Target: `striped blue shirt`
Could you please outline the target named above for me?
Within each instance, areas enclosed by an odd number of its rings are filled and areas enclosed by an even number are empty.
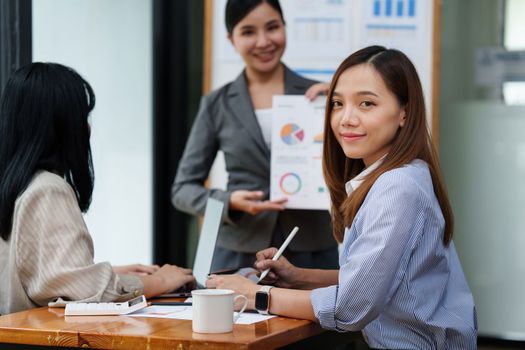
[[[398,349],[476,349],[477,328],[476,313],[473,298],[466,281],[453,242],[447,247],[443,246],[444,219],[433,189],[432,181],[427,164],[420,160],[415,160],[409,164],[382,174],[369,191],[350,228],[346,229],[340,253],[339,285],[312,290],[311,301],[314,312],[323,328],[340,331],[356,331],[361,330],[370,347]]]

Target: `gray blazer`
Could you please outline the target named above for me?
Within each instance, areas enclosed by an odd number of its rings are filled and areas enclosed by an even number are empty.
[[[254,216],[247,213],[227,209],[231,192],[238,190],[262,190],[268,198],[270,183],[270,151],[265,143],[256,117],[243,71],[236,79],[202,98],[199,111],[193,126],[172,187],[172,203],[177,209],[194,215],[203,214],[208,196],[221,200],[226,204],[217,245],[231,250],[251,253],[268,247],[275,229],[279,229],[286,234],[295,226],[300,226],[300,231],[289,247],[292,251],[317,251],[333,248],[337,245],[333,238],[329,215],[327,211],[286,210],[282,212],[262,212]],[[219,149],[224,152],[226,168],[228,175],[227,190],[209,189],[203,186]],[[284,79],[285,87],[285,94],[303,94],[315,82],[301,77],[285,67]]]

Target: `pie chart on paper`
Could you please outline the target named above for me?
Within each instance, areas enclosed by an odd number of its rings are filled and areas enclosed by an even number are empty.
[[[288,123],[283,126],[280,133],[280,136],[283,142],[288,145],[295,145],[300,143],[303,141],[305,134],[303,129],[296,124],[292,123]]]

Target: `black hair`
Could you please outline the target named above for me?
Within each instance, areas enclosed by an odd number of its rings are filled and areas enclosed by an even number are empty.
[[[284,24],[284,18],[282,10],[280,5],[279,0],[228,0],[226,5],[225,16],[225,22],[228,34],[232,34],[234,27],[247,15],[255,8],[261,4],[266,3],[276,10],[280,15],[280,16]]]
[[[95,95],[90,85],[73,69],[56,63],[32,63],[17,70],[7,81],[0,102],[0,235],[5,241],[10,237],[13,213],[16,199],[27,187],[37,171],[46,170],[62,176],[71,186],[75,192],[80,209],[86,213],[91,202],[94,180],[91,151],[89,142],[90,130],[87,117],[95,104]]]

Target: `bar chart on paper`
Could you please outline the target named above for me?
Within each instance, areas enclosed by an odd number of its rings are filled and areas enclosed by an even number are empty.
[[[383,16],[388,17],[394,16],[399,17],[414,17],[416,13],[416,0],[373,0],[373,14],[375,17],[379,17]]]
[[[407,32],[416,31],[418,27],[417,16],[417,4],[416,0],[374,0],[373,3],[369,3],[365,8],[367,21],[366,22],[366,26],[367,30],[380,31],[385,35],[390,31],[398,31]]]

